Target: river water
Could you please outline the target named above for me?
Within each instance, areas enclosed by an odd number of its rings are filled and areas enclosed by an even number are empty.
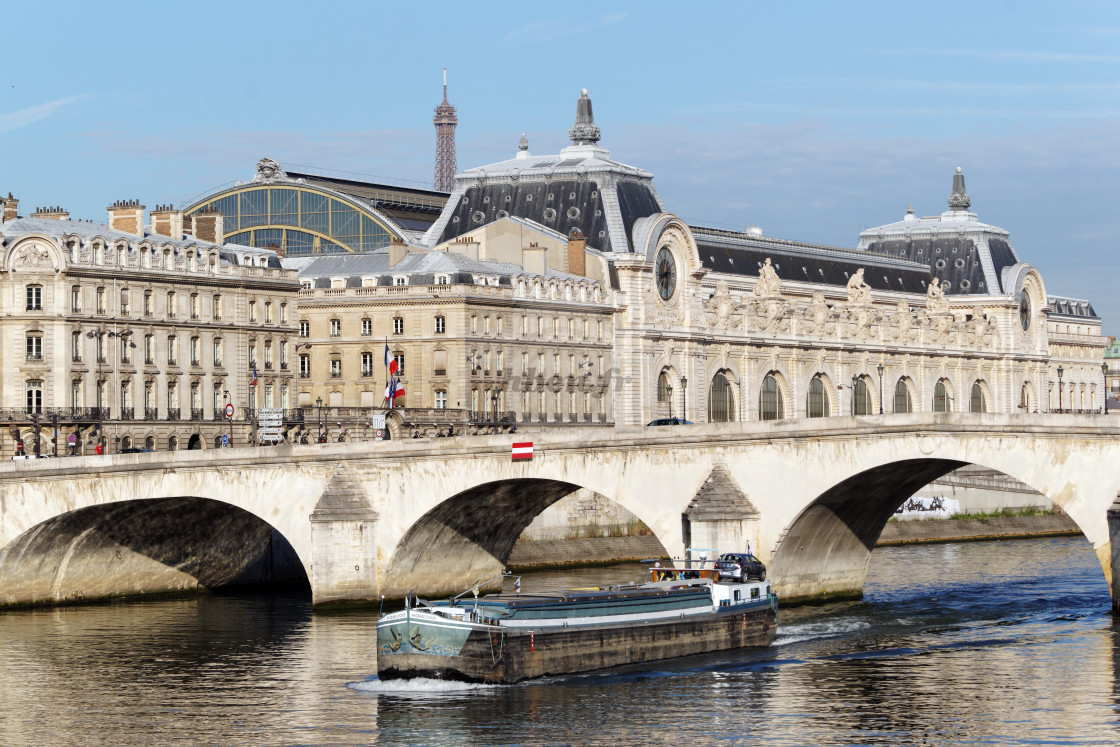
[[[572,676],[508,687],[472,686],[438,682],[382,683],[375,677],[374,614],[311,614],[307,599],[283,594],[211,598],[0,613],[0,744],[138,744],[647,745],[795,745],[1120,744],[1120,650],[1103,573],[1088,543],[1080,537],[876,549],[862,601],[781,611],[778,638],[770,648],[683,659],[619,671]],[[641,576],[640,565],[525,575],[525,590],[630,580]]]

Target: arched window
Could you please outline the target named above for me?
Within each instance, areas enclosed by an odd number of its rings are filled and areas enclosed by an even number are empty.
[[[735,420],[735,405],[732,387],[724,372],[720,371],[715,374],[709,389],[709,403],[708,416],[709,422],[730,422]]]
[[[854,415],[865,415],[874,414],[874,410],[870,392],[865,377],[860,377],[854,381],[853,401]]]
[[[1022,387],[1019,407],[1025,412],[1030,412],[1031,408],[1031,391],[1028,383],[1024,383]]]
[[[913,407],[909,389],[904,379],[899,379],[895,388],[893,413],[908,413],[913,412]]]
[[[987,411],[986,406],[986,401],[983,389],[980,382],[974,383],[971,391],[970,406],[970,412],[977,413],[983,413]]]
[[[784,417],[784,406],[781,392],[776,379],[772,374],[768,374],[763,380],[760,392],[760,420],[776,420]]]
[[[938,381],[935,387],[933,402],[933,412],[952,412],[951,399],[946,386],[945,380],[943,379]]]
[[[148,435],[145,440],[145,448],[151,449],[155,449],[155,440],[154,436]]]
[[[170,436],[168,439],[168,451],[176,451],[178,447],[178,440],[176,436]]]
[[[818,374],[810,382],[808,391],[807,412],[807,416],[811,418],[824,417],[828,416],[828,402],[822,377]]]
[[[672,393],[672,387],[668,371],[664,370],[660,374],[658,379],[657,396],[657,403],[662,404],[670,402]]]

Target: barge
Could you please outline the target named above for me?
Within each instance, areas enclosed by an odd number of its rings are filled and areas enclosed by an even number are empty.
[[[513,590],[479,597],[476,584],[473,601],[460,596],[441,601],[406,600],[405,609],[382,616],[377,625],[377,675],[383,680],[420,677],[500,684],[507,684],[538,677],[567,674],[739,648],[770,645],[776,632],[777,600],[763,572],[752,579],[744,574],[729,580],[717,565],[710,568],[652,567],[648,582],[563,591],[520,593],[518,580]]]

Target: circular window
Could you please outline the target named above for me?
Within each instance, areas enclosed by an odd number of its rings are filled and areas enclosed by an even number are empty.
[[[553,208],[546,208],[543,212],[543,216],[545,220],[555,220],[557,213]]]
[[[548,193],[547,195],[547,199],[548,201],[552,201],[554,198],[554,194],[552,193]]]
[[[938,259],[935,263],[935,267],[938,269],[944,269],[946,265],[946,263],[943,259]]]
[[[567,210],[567,217],[573,220],[578,218],[580,214],[580,210],[576,207],[572,207]]]
[[[961,291],[965,291],[969,290],[970,286],[970,281],[966,280],[962,280],[960,283]]]
[[[475,223],[482,223],[485,218],[485,214],[481,211],[477,211],[473,213],[472,218]]]
[[[947,293],[950,289],[952,285],[950,281],[943,281],[941,284],[942,289]]]
[[[964,268],[965,264],[964,260],[960,258],[959,258],[954,262],[955,266],[959,269]]]
[[[504,210],[499,210],[496,215],[497,219],[503,219],[508,217],[509,215],[508,211]]]

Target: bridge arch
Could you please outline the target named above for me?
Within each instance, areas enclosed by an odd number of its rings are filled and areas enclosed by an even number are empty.
[[[263,519],[242,508],[213,499],[185,496],[124,500],[85,506],[53,516],[27,529],[0,550],[0,605],[67,604],[101,599],[279,584],[310,585],[300,558],[286,537]]]
[[[389,563],[381,582],[381,593],[388,597],[401,596],[416,588],[432,595],[459,593],[471,587],[475,582],[494,578],[502,573],[517,540],[538,515],[562,498],[580,489],[581,485],[557,479],[525,478],[497,480],[476,485],[440,502],[413,522],[393,549]]]
[[[1100,538],[1091,536],[1092,516],[1086,513],[1085,496],[1077,494],[1068,483],[1043,481],[1027,465],[1038,458],[1029,452],[1002,457],[988,453],[981,455],[971,454],[967,445],[933,447],[931,439],[925,438],[922,451],[930,451],[929,457],[891,459],[872,466],[866,466],[834,483],[803,508],[783,529],[770,557],[771,576],[778,582],[778,591],[786,601],[808,601],[861,596],[870,555],[888,521],[899,507],[920,488],[958,468],[971,464],[996,470],[1031,486],[1065,511],[1096,546],[1104,574],[1111,584],[1111,567],[1108,542],[1101,549]]]

